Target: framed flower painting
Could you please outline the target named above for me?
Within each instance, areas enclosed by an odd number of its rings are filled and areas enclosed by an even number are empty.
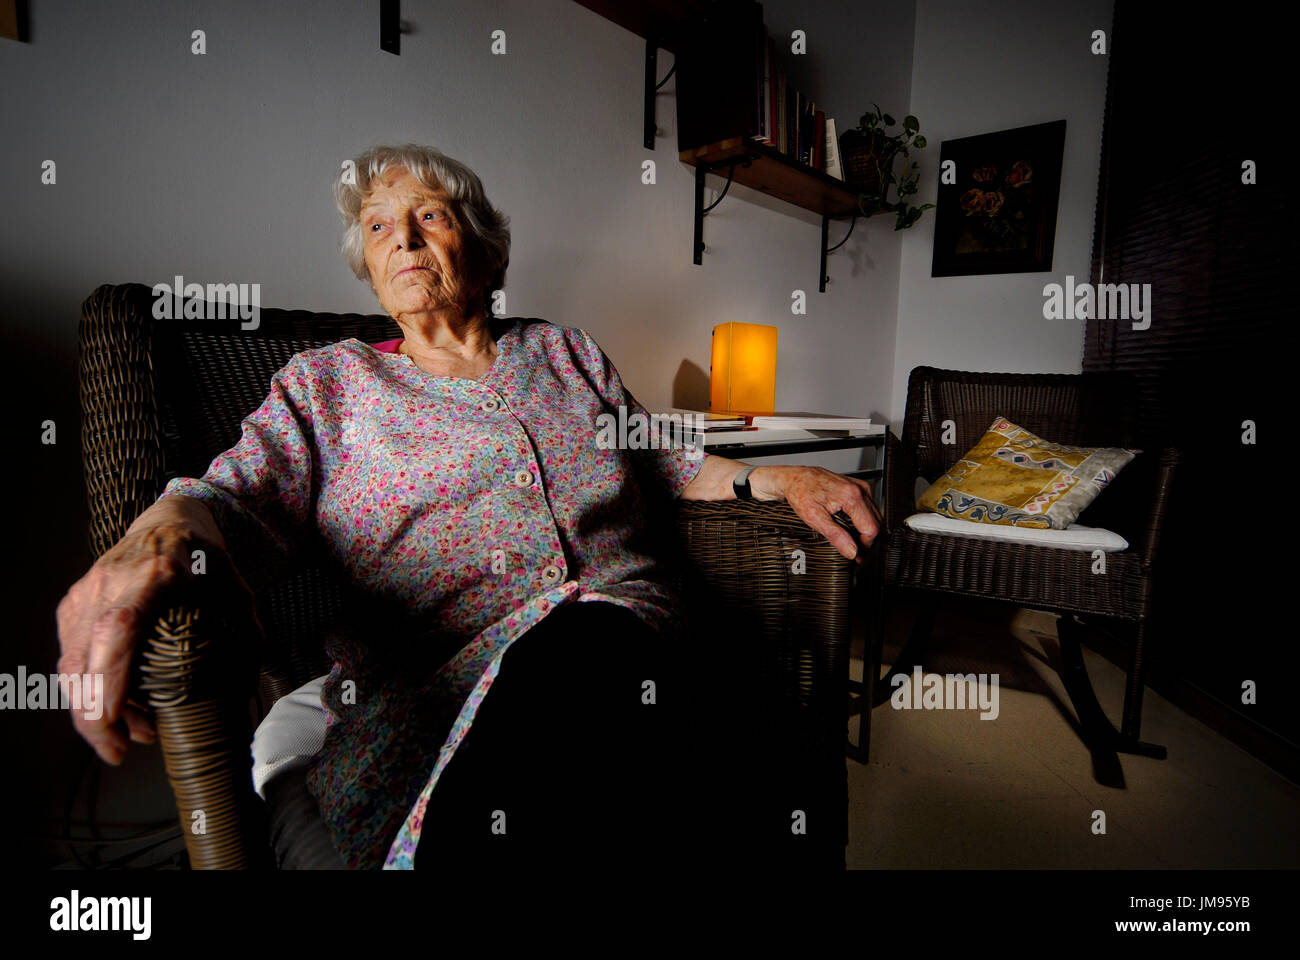
[[[933,277],[1050,271],[1052,266],[1066,120],[944,141],[941,147],[932,273]]]

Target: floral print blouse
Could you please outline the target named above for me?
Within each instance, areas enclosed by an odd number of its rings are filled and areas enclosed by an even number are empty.
[[[603,600],[628,607],[658,631],[675,627],[675,599],[656,549],[653,507],[681,494],[703,464],[702,450],[654,443],[627,450],[598,441],[601,414],[646,416],[596,342],[586,332],[538,320],[494,318],[498,355],[481,379],[430,376],[397,350],[401,340],[372,346],[355,339],[301,352],[273,376],[267,400],[243,422],[240,442],[214,460],[202,478],[174,478],[161,494],[199,498],[210,508],[240,573],[256,591],[275,581],[313,545],[335,563],[360,597],[399,609],[421,630],[396,643],[387,629],[329,639],[325,650],[334,663],[322,692],[327,736],[307,780],[343,859],[352,867],[411,868],[429,795],[471,725],[510,644],[559,605]]]

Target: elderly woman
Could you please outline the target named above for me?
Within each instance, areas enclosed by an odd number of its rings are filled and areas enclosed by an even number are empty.
[[[666,639],[676,628],[674,599],[656,549],[653,508],[671,498],[784,500],[847,557],[857,557],[858,545],[831,517],[845,511],[868,547],[878,528],[867,485],[817,468],[748,465],[686,449],[612,450],[597,442],[597,418],[621,407],[645,415],[595,341],[582,330],[491,315],[491,292],[504,286],[510,232],[473,171],[430,147],[371,148],[355,160],[355,178],[341,178],[335,192],[345,223],[344,256],[404,332],[402,340],[372,345],[353,339],[300,353],[274,375],[266,402],[244,421],[240,443],[215,459],[202,479],[178,478],[69,592],[58,608],[62,671],[106,674],[106,708],[98,721],[74,713],[74,724],[107,763],[120,763],[129,740],[152,741],[152,724],[124,693],[131,654],[158,592],[189,574],[191,550],[202,545],[230,564],[252,597],[311,549],[324,552],[355,591],[354,605],[369,611],[400,610],[400,619],[356,619],[326,647],[334,665],[319,694],[327,733],[305,779],[338,860],[350,867],[411,867],[421,835],[437,850],[468,829],[529,836],[588,831],[597,846],[610,836],[593,825],[594,810],[628,801],[637,784],[606,769],[618,763],[604,752],[640,722],[644,679],[663,666]],[[613,815],[618,830],[636,830],[636,820]]]

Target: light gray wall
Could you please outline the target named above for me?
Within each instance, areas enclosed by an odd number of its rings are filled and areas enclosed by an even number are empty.
[[[940,141],[1062,119],[1067,121],[1053,267],[1051,272],[931,278],[934,210],[903,239],[891,416],[901,430],[908,373],[918,364],[981,371],[1078,373],[1081,367],[1083,320],[1044,321],[1042,287],[1071,273],[1078,281],[1087,280],[1098,176],[1106,80],[1106,57],[1090,54],[1092,30],[1111,31],[1113,0],[1083,0],[1046,4],[1029,0],[917,0],[910,104],[931,144],[917,154],[921,163],[921,199],[932,202],[936,196]]]

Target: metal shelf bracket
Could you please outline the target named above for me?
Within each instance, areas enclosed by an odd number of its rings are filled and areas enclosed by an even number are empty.
[[[657,91],[669,80],[676,68],[676,59],[662,80],[657,80],[657,63],[658,39],[652,35],[646,38],[644,81],[645,87],[643,117],[643,144],[646,149],[654,150],[657,131],[655,119],[655,99]]]
[[[750,153],[709,164],[701,163],[696,165],[695,170],[694,235],[693,252],[693,264],[701,265],[705,245],[703,239],[703,219],[706,214],[717,206],[726,195],[733,180],[736,166],[749,167],[757,157]],[[707,174],[725,166],[729,169],[726,184],[716,200],[708,206],[704,206],[705,179]]]
[[[825,285],[829,278],[827,274],[827,259],[828,255],[843,246],[851,235],[856,224],[857,214],[855,213],[852,218],[849,229],[842,240],[833,247],[827,248],[828,230],[830,219],[826,214],[822,216],[821,237],[821,247],[818,292],[825,292]]]

